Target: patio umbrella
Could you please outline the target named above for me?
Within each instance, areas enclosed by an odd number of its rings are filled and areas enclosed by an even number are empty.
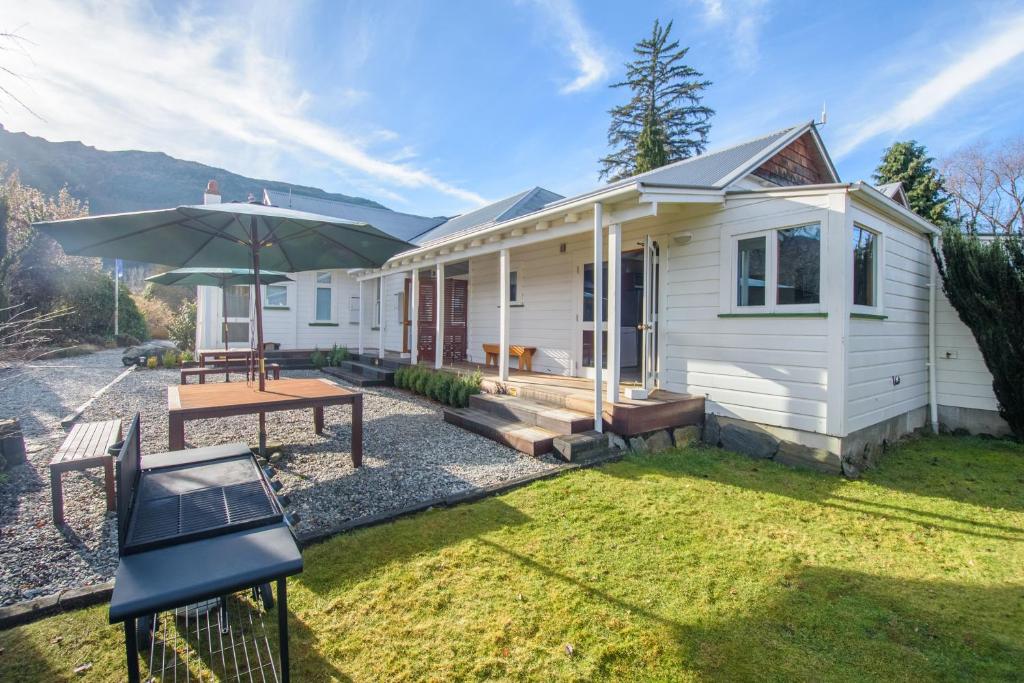
[[[227,294],[226,289],[230,286],[248,286],[256,282],[252,269],[230,268],[181,268],[145,278],[147,282],[164,285],[203,286],[219,287],[222,292],[222,334],[225,350],[228,350]],[[286,274],[275,271],[260,271],[259,284],[266,285],[292,280]]]
[[[378,268],[392,256],[414,246],[381,231],[368,224],[250,202],[184,206],[168,209],[96,216],[35,223],[36,227],[56,240],[71,255],[117,258],[161,264],[178,268],[191,267],[251,268],[258,278],[262,267],[278,271],[291,272],[340,268]],[[265,391],[265,372],[260,294],[257,286],[255,293],[259,390]],[[261,451],[265,440],[264,421],[261,414],[260,427]]]

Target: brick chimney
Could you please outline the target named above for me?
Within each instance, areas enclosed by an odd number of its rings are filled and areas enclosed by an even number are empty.
[[[213,179],[210,179],[203,195],[203,204],[212,204],[221,203],[222,199],[217,181]]]

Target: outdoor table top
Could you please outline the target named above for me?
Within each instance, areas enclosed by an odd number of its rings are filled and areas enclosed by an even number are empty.
[[[284,522],[272,525],[148,551],[120,558],[109,610],[110,624],[218,596],[301,572],[303,568],[302,558],[291,531]]]
[[[262,408],[268,411],[287,410],[289,405],[304,407],[320,402],[324,405],[348,403],[361,393],[343,388],[327,379],[313,378],[309,379],[292,379],[266,380],[264,392],[259,391],[257,382],[247,383],[243,382],[168,386],[168,410],[172,413],[183,413],[250,408],[254,409]]]

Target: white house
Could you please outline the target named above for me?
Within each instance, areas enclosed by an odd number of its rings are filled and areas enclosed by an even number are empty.
[[[265,288],[265,338],[289,348],[344,346],[374,355],[442,365],[485,362],[484,344],[499,345],[496,382],[510,382],[508,346],[534,347],[532,370],[589,385],[595,429],[609,426],[609,408],[640,404],[651,391],[703,397],[712,440],[834,470],[856,471],[882,443],[947,416],[964,426],[963,410],[994,411],[994,400],[976,349],[937,288],[928,241],[938,230],[908,209],[902,188],[841,182],[813,123],[805,123],[566,198],[538,187],[455,218],[431,218],[266,191],[266,203],[367,222],[416,245],[376,271],[297,273],[293,283]],[[200,289],[199,343],[205,347],[220,344],[220,297],[216,290]],[[241,291],[236,306],[238,342],[248,342],[246,295]]]

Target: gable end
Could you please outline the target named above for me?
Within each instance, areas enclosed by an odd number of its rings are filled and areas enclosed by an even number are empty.
[[[823,184],[833,182],[833,177],[810,131],[808,131],[781,150],[752,172],[753,175],[780,186],[793,186],[815,184]]]

